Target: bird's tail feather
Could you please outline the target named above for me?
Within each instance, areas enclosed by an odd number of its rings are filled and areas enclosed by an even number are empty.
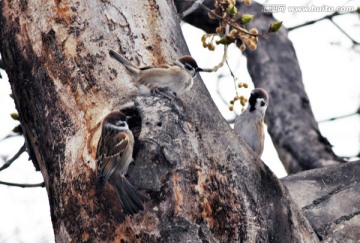
[[[138,74],[140,70],[131,63],[128,60],[118,53],[112,50],[110,50],[109,53],[110,56],[118,61],[124,65],[129,71],[132,75]]]
[[[137,213],[142,210],[144,210],[144,206],[143,205],[144,203],[148,198],[137,191],[123,175],[118,175],[116,179],[112,180],[117,190],[119,200],[124,213],[132,215]]]

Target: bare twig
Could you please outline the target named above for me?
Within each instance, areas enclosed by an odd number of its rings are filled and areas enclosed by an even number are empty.
[[[45,187],[45,183],[43,182],[35,184],[26,184],[16,183],[6,182],[0,181],[0,184],[3,185],[18,187],[25,188],[41,187]]]
[[[323,20],[329,19],[327,20],[329,20],[336,16],[347,14],[348,13],[333,12],[335,13],[330,14],[316,20],[309,21],[299,25],[287,28],[287,29],[289,32],[296,29],[310,25],[314,24]]]
[[[229,64],[228,65],[228,61],[226,61],[226,63],[228,67],[229,70],[234,82],[234,86],[236,94],[237,97],[238,95],[238,91],[236,83],[237,78],[232,71]]]
[[[346,32],[336,23],[332,20],[334,19],[330,19],[331,22],[343,33],[346,37],[352,41],[353,45],[360,45],[360,42],[359,42],[355,40]]]
[[[220,63],[212,68],[203,68],[202,72],[217,72],[219,68],[221,68],[227,60],[227,45],[224,45],[224,51],[222,59]]]
[[[225,105],[228,106],[228,101],[226,100],[225,99],[222,95],[220,91],[220,82],[221,78],[224,78],[220,76],[219,77],[217,80],[216,92],[218,96]],[[236,118],[238,114],[235,113],[235,117],[231,119],[226,119],[227,123],[230,124],[234,123]]]
[[[320,123],[327,122],[336,120],[345,118],[350,117],[355,115],[359,115],[360,113],[359,111],[356,112],[340,116],[327,119],[325,119],[317,122]]]
[[[335,12],[333,13],[325,16],[316,20],[309,21],[299,25],[287,28],[287,29],[289,32],[296,29],[310,25],[314,24],[323,20],[329,20],[333,24],[348,38],[352,41],[353,45],[360,45],[360,42],[359,42],[355,40],[337,24],[333,21],[333,19],[334,17],[352,13],[353,13],[357,12],[355,11],[351,12],[343,12],[345,13]]]
[[[21,136],[23,135],[17,134],[8,134],[8,135],[0,139],[0,142],[9,138]]]
[[[22,153],[26,151],[26,148],[25,143],[24,143],[17,153],[10,159],[6,161],[4,165],[1,168],[0,166],[0,171],[1,171],[9,167]]]

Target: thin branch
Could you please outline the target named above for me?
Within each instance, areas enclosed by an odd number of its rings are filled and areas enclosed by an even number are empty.
[[[8,134],[8,135],[0,139],[0,142],[9,138],[21,136],[23,135],[17,134]]]
[[[331,14],[325,16],[316,20],[309,21],[299,25],[287,28],[287,29],[289,32],[295,29],[296,29],[310,25],[314,24],[323,20],[330,20],[332,24],[333,24],[348,38],[352,41],[353,45],[360,45],[360,42],[359,42],[355,40],[337,24],[333,21],[333,18],[337,16],[353,13],[357,12],[355,11],[351,12],[344,12],[346,13],[335,12]]]
[[[220,63],[212,68],[203,68],[202,72],[217,72],[219,68],[221,68],[227,60],[227,52],[228,46],[226,45],[224,45],[224,51],[222,59]]]
[[[325,119],[317,122],[319,123],[328,122],[336,120],[345,118],[350,117],[355,115],[359,115],[360,113],[359,111],[356,112],[340,116],[327,119]]]
[[[25,143],[24,143],[17,153],[10,159],[7,161],[5,163],[1,168],[0,166],[0,171],[1,171],[9,167],[22,153],[26,151],[26,148]]]
[[[346,32],[336,23],[332,20],[334,19],[330,19],[330,20],[342,33],[352,41],[353,45],[360,45],[360,42],[359,42],[355,40]]]
[[[228,102],[222,95],[220,91],[220,82],[221,78],[223,78],[224,76],[221,77],[219,74],[219,77],[216,82],[217,86],[216,84],[216,92],[218,96],[225,105],[228,106]],[[235,113],[235,117],[231,119],[226,119],[227,123],[230,124],[234,123],[236,118],[238,114]]]
[[[347,13],[333,12],[335,13],[330,14],[316,20],[309,21],[299,25],[287,28],[288,32],[289,32],[296,29],[310,25],[314,24],[323,20],[327,19],[329,20],[336,16],[344,15],[345,14],[349,14]],[[352,13],[354,12],[349,12]]]
[[[228,61],[226,61],[227,66],[233,79],[235,88],[236,96],[239,96],[238,91],[238,89],[236,83],[237,77],[236,77],[231,69],[229,63],[228,65]]]
[[[0,181],[0,184],[3,185],[18,187],[25,188],[43,187],[45,187],[45,183],[43,182],[35,184],[26,184],[16,183],[6,182]]]

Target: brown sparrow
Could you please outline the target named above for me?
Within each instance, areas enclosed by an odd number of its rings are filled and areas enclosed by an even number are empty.
[[[111,57],[112,57],[124,65],[132,76],[133,76],[135,84],[139,89],[140,93],[143,95],[149,95],[153,89],[159,89],[168,88],[178,96],[180,96],[184,93],[190,90],[193,85],[193,79],[198,73],[204,69],[199,68],[195,60],[190,56],[184,56],[178,59],[174,64],[170,65],[164,65],[145,67],[139,68],[130,63],[126,58],[119,54],[114,51],[110,50],[109,53]]]
[[[97,176],[101,187],[108,181],[116,189],[120,203],[125,214],[135,214],[144,209],[143,204],[147,198],[136,190],[125,177],[129,164],[133,161],[132,154],[133,154],[134,138],[132,133],[127,124],[127,118],[122,112],[111,112],[103,120],[101,136],[98,143],[96,156],[97,166]]]
[[[269,97],[267,93],[263,88],[257,88],[252,91],[249,99],[249,103],[245,111],[240,114],[236,119],[234,125],[234,129],[236,134],[241,137],[256,154],[261,157],[264,147],[264,119],[265,113],[269,103]]]

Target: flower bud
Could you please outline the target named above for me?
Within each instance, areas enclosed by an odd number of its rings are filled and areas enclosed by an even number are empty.
[[[257,45],[256,44],[252,42],[249,46],[250,49],[252,50],[256,50],[257,49]]]
[[[230,4],[227,9],[228,13],[230,16],[231,17],[235,17],[237,13],[237,9],[234,5]]]
[[[258,34],[258,30],[256,28],[252,28],[252,30],[251,28],[249,32],[252,34],[258,35],[256,34]]]
[[[278,22],[273,22],[271,23],[268,31],[271,32],[276,32],[280,29],[282,25],[282,21],[276,21]]]
[[[19,125],[15,127],[12,129],[12,132],[19,134],[22,134],[22,129],[21,125]]]
[[[240,19],[240,24],[245,25],[249,23],[253,20],[254,16],[255,15],[247,14],[243,14],[241,18]]]
[[[201,41],[204,43],[206,41],[207,35],[205,34],[201,37]]]
[[[245,106],[246,105],[246,101],[243,99],[241,99],[240,102],[242,106]]]
[[[210,45],[209,43],[208,48],[210,51],[214,51],[215,49],[215,45],[211,44]]]
[[[246,0],[244,1],[247,6],[250,6],[252,3],[252,1],[250,0]]]
[[[238,31],[239,30],[233,29],[232,29],[229,34],[229,36],[235,37],[237,35]]]
[[[10,115],[13,120],[19,120],[20,118],[19,119],[19,114],[15,112],[16,113],[11,113]]]

